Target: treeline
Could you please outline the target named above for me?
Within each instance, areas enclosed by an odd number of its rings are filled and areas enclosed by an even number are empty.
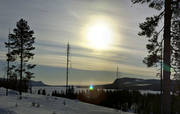
[[[161,108],[161,98],[160,94],[149,94],[151,93],[146,94],[142,94],[138,91],[122,90],[106,90],[108,91],[102,90],[98,90],[96,89],[91,91],[89,90],[85,91],[81,91],[74,93],[74,92],[69,90],[70,93],[67,93],[67,96],[66,93],[64,91],[58,92],[59,91],[54,91],[52,92],[52,96],[63,97],[73,99],[77,99],[83,102],[85,102],[89,103],[106,107],[114,108],[120,110],[127,112],[132,112],[140,114],[160,114]],[[180,96],[178,95],[172,95],[172,110],[171,114],[179,114],[180,112],[180,108],[177,106],[180,106]]]
[[[21,88],[22,92],[28,92],[29,89],[31,93],[32,91],[32,90],[30,86],[29,80],[28,80],[24,78],[23,77],[22,81],[20,85],[20,81],[16,79],[9,78],[8,80],[6,79],[4,79],[0,78],[0,87],[2,87],[10,89],[19,91]]]
[[[75,86],[70,86],[68,87],[66,92],[62,91],[61,92],[57,91],[56,90],[52,92],[51,96],[63,97],[66,98],[73,99],[77,99],[78,93],[75,92],[74,87]]]

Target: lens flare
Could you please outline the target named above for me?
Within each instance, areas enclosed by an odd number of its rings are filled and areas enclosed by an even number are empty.
[[[93,90],[94,89],[93,85],[90,85],[89,88],[89,90]]]

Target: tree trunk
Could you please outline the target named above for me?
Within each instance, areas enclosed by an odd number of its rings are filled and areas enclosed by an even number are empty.
[[[19,89],[20,99],[22,99],[22,82],[23,68],[23,36],[21,39],[21,50],[20,54],[21,52],[20,59],[20,78]]]
[[[163,34],[164,40],[164,44],[163,65],[163,91],[162,102],[163,110],[162,114],[170,114],[171,112],[171,100],[170,90],[171,88],[170,83],[170,79],[171,71],[170,73],[171,64],[170,66],[171,54],[171,50],[170,46],[171,40],[171,34],[170,36],[171,30],[171,19],[172,15],[171,6],[171,0],[165,0],[165,8],[164,25],[164,36]]]

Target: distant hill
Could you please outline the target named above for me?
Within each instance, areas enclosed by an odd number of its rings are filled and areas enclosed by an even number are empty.
[[[31,80],[31,86],[48,86],[45,84],[41,81],[37,81]]]
[[[94,86],[97,88],[113,89],[124,89],[139,90],[149,90],[160,91],[160,80],[152,79],[145,79],[129,78],[118,78],[120,79],[116,79],[112,84],[98,85]],[[180,81],[172,80],[171,83],[171,88],[172,90],[177,87],[179,86],[180,88]]]

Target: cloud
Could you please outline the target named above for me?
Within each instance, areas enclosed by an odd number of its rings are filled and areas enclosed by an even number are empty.
[[[125,72],[137,74],[142,74],[140,75],[146,74],[151,75],[153,71],[152,69],[145,68],[147,67],[141,63],[144,56],[144,51],[142,50],[136,50],[132,48],[128,47],[120,48],[116,50],[111,50],[103,52],[100,52],[74,45],[71,45],[71,52],[70,50],[71,56],[71,63],[73,67],[74,68],[88,70],[95,70],[93,71],[99,70],[103,70],[114,71],[114,70],[118,63],[124,73]],[[33,62],[40,65],[45,65],[59,67],[66,67],[66,45],[58,43],[52,42],[40,41],[42,42],[36,44],[37,49],[40,52],[36,54],[35,59]]]

